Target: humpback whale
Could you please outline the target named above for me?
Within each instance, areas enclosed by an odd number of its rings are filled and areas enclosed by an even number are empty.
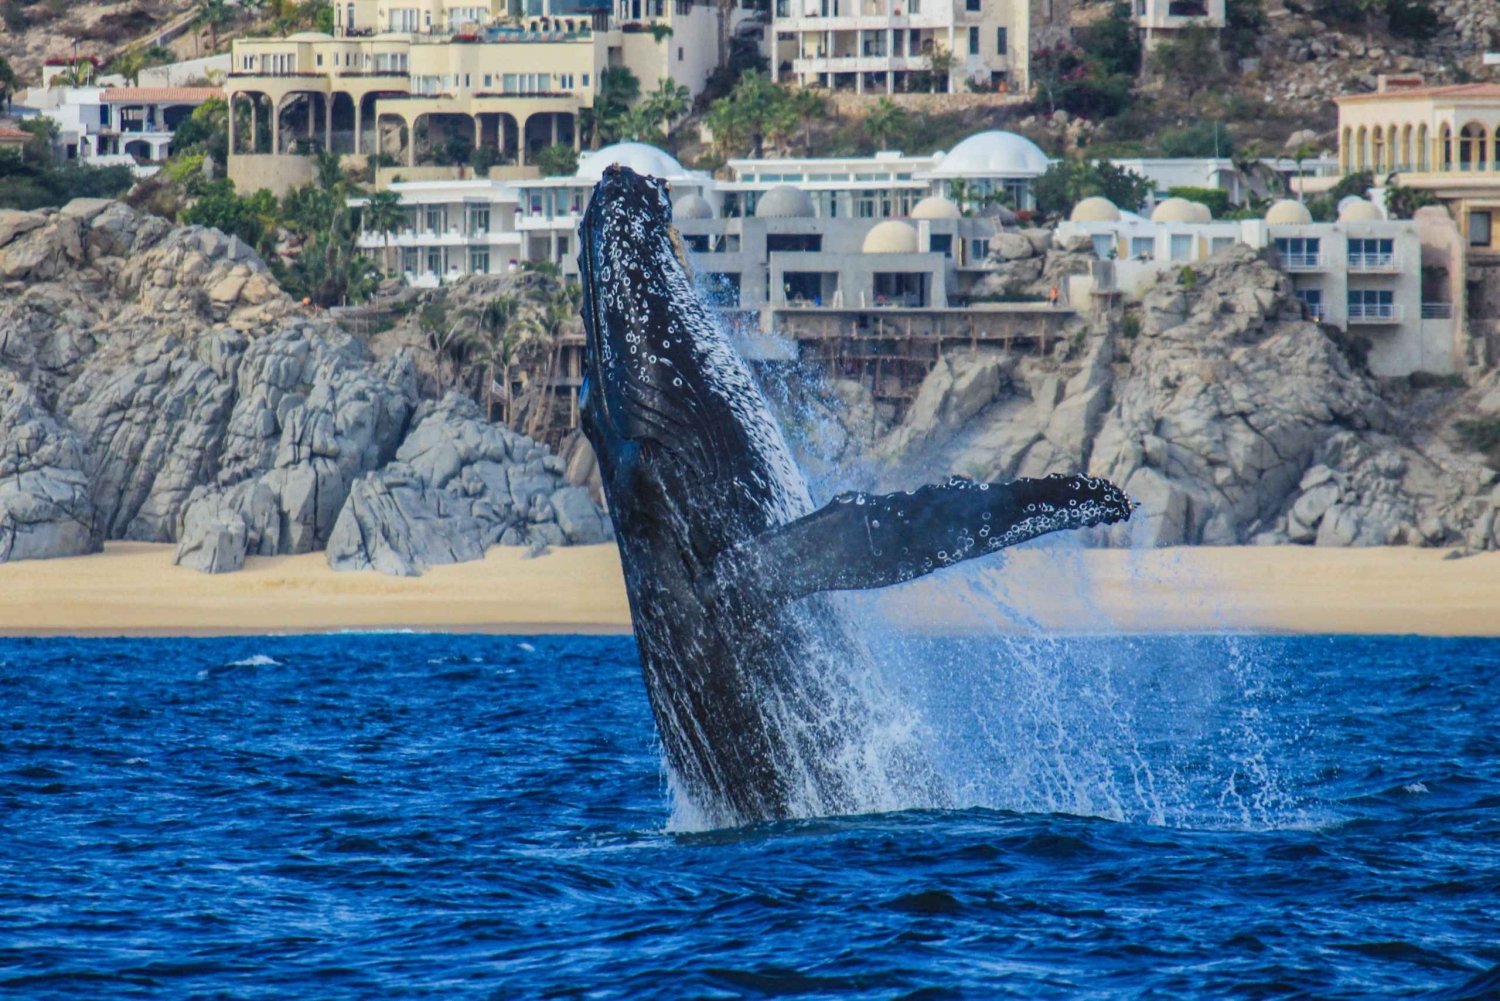
[[[645,683],[678,805],[704,827],[734,826],[762,820],[943,805],[946,797],[928,762],[890,710],[862,639],[834,592],[890,586],[1058,530],[1125,521],[1133,505],[1107,481],[1073,475],[987,484],[959,478],[888,496],[845,492],[818,509],[756,382],[697,292],[672,221],[667,184],[615,165],[604,172],[584,213],[579,259],[587,340],[580,418],[595,452],[620,554]]]

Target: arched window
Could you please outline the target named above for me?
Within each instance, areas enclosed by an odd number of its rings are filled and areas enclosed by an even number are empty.
[[[1377,125],[1371,132],[1371,158],[1369,166],[1372,171],[1377,174],[1383,174],[1386,170],[1386,147],[1384,139],[1384,131],[1382,127]]]
[[[1360,126],[1356,133],[1354,171],[1361,172],[1369,169],[1369,139],[1366,127]]]
[[[1417,129],[1416,140],[1416,168],[1420,173],[1430,170],[1432,161],[1428,128],[1425,123],[1420,123]]]
[[[1350,173],[1354,156],[1352,151],[1353,133],[1351,127],[1345,126],[1341,132],[1340,153],[1340,164],[1341,172]]]
[[[1471,122],[1463,126],[1459,135],[1459,171],[1481,171],[1487,169],[1487,158],[1488,134],[1481,124]]]
[[[1444,171],[1453,171],[1456,167],[1456,159],[1451,126],[1445,123],[1441,127],[1439,136],[1440,148],[1438,154],[1440,158],[1440,169]]]

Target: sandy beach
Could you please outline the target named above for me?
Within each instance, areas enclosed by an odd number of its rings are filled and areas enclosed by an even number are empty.
[[[889,619],[912,628],[942,630],[1052,630],[1068,632],[1245,630],[1302,633],[1357,633],[1500,636],[1500,552],[1448,560],[1446,551],[1413,549],[1199,548],[1138,551],[1036,548],[1015,552],[981,569],[961,571],[867,598]],[[629,615],[615,549],[610,545],[557,550],[537,558],[525,558],[522,550],[497,547],[482,561],[433,569],[418,579],[330,571],[322,554],[250,559],[241,572],[215,576],[175,567],[170,544],[111,543],[101,555],[0,565],[0,635],[200,635],[386,629],[492,632],[603,632],[629,630]]]

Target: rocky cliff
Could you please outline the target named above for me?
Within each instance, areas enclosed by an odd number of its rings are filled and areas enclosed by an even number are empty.
[[[1073,339],[1045,358],[1004,352],[964,352],[943,358],[929,376],[902,422],[874,444],[880,485],[891,488],[950,472],[990,479],[1078,471],[1110,477],[1143,505],[1143,514],[1098,541],[1135,545],[1283,543],[1338,545],[1412,544],[1472,549],[1499,548],[1500,475],[1455,432],[1463,419],[1500,420],[1500,383],[1494,373],[1471,389],[1450,380],[1378,381],[1361,370],[1357,350],[1336,332],[1304,319],[1285,275],[1238,244],[1196,268],[1189,285],[1177,274],[1165,276],[1127,316],[1080,321]],[[1067,266],[1063,258],[1038,261],[1019,271],[1001,253],[996,281],[1029,284],[1046,269]]]
[[[39,558],[96,551],[108,538],[177,543],[178,563],[212,572],[237,569],[246,557],[328,550],[333,566],[415,574],[429,565],[480,556],[493,541],[539,546],[597,542],[607,537],[607,519],[565,479],[562,461],[533,441],[488,426],[474,407],[456,399],[435,405],[420,398],[416,365],[405,348],[382,354],[288,299],[257,255],[231,236],[196,227],[176,229],[112,201],[75,201],[60,211],[0,214],[0,559]],[[486,503],[480,495],[497,483],[507,484],[509,503]]]

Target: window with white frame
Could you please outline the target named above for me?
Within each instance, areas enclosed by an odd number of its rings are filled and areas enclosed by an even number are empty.
[[[469,249],[469,272],[473,274],[488,274],[490,269],[490,250],[486,247],[474,247]]]
[[[1148,261],[1154,259],[1155,251],[1155,240],[1151,237],[1136,237],[1130,239],[1130,255],[1132,259]]]
[[[1349,289],[1347,295],[1348,315],[1351,320],[1386,320],[1395,318],[1394,294],[1390,289]]]
[[[1193,254],[1193,237],[1189,234],[1172,234],[1169,238],[1169,260],[1175,262],[1192,260]]]

